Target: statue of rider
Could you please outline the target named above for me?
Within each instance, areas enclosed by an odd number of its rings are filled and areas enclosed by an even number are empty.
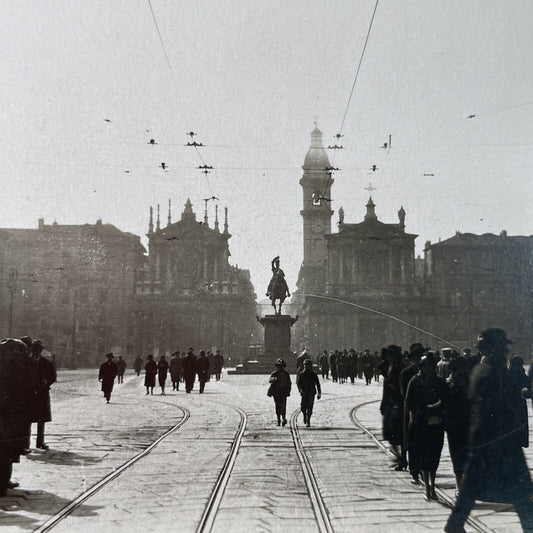
[[[280,267],[280,259],[277,255],[271,262],[271,266],[273,274],[268,286],[266,296],[270,297],[273,289],[276,282],[284,288],[287,296],[290,297],[290,292],[287,284],[285,279],[285,275],[283,271]]]

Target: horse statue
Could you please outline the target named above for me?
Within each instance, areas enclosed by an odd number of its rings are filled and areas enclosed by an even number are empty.
[[[279,257],[275,257],[271,262],[273,275],[268,286],[266,296],[270,298],[276,314],[281,316],[281,308],[285,298],[291,296],[288,286],[286,282],[284,273],[280,266],[280,262]],[[279,307],[276,309],[276,300],[279,300]]]

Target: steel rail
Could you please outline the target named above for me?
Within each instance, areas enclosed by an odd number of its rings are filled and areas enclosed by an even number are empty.
[[[106,485],[118,477],[141,459],[150,453],[162,441],[185,424],[190,419],[190,411],[184,407],[173,404],[172,405],[177,407],[183,412],[183,416],[180,421],[159,437],[150,445],[139,453],[112,472],[103,478],[87,490],[78,496],[56,514],[51,517],[43,524],[35,530],[35,533],[44,533],[49,531],[65,518],[78,508],[84,502],[98,492]]]
[[[306,452],[304,448],[297,423],[298,414],[300,413],[300,409],[296,409],[290,417],[290,429],[297,455],[301,465],[309,495],[320,533],[333,533],[334,530],[325,504],[319,489],[317,480]]]
[[[220,504],[233,469],[247,424],[247,416],[245,412],[239,408],[232,406],[240,415],[240,423],[232,443],[230,451],[223,466],[201,518],[200,522],[196,530],[199,533],[209,533],[212,529]]]

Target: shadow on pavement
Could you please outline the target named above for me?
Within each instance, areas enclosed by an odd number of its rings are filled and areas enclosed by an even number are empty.
[[[39,454],[31,454],[26,456],[27,460],[46,463],[61,465],[77,466],[81,465],[94,464],[101,462],[101,458],[85,455],[81,455],[73,452],[65,451],[56,451],[50,450],[45,453]]]
[[[0,523],[5,526],[10,525],[15,525],[20,528],[32,531],[42,523],[42,521],[29,516],[27,513],[52,516],[71,503],[71,500],[66,499],[52,493],[40,490],[16,490],[9,490],[7,496],[0,499]],[[87,505],[83,504],[76,508],[75,512],[77,516],[88,517],[97,516],[97,512],[103,506]]]

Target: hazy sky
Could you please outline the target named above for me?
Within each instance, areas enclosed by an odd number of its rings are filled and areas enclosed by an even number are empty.
[[[294,289],[302,256],[301,169],[316,116],[326,144],[333,144],[341,125],[375,0],[318,1],[151,0],[175,79],[168,67],[147,0],[36,1],[8,0],[1,3],[0,172],[3,192],[0,227],[37,227],[37,218],[71,224],[94,223],[97,218],[142,236],[147,232],[149,205],[162,204],[162,221],[166,223],[168,198],[172,199],[174,220],[178,219],[188,196],[202,219],[203,198],[215,195],[229,208],[232,262],[250,270],[259,298],[264,295],[273,255],[280,255],[289,284]],[[332,193],[334,210],[344,206],[346,222],[359,222],[364,215],[369,180],[377,189],[373,194],[379,220],[396,223],[399,206],[405,207],[407,231],[418,234],[417,253],[428,239],[448,238],[457,231],[532,234],[533,104],[533,21],[531,0],[401,0],[381,0],[344,128],[343,151],[329,152],[337,171]],[[187,131],[197,131],[203,160],[217,169],[206,179],[196,167],[202,163],[193,148],[184,147]],[[392,133],[392,151],[379,148]],[[168,173],[157,167],[164,161],[169,167]],[[372,163],[380,169],[369,175]],[[151,137],[160,144],[147,145]]]

